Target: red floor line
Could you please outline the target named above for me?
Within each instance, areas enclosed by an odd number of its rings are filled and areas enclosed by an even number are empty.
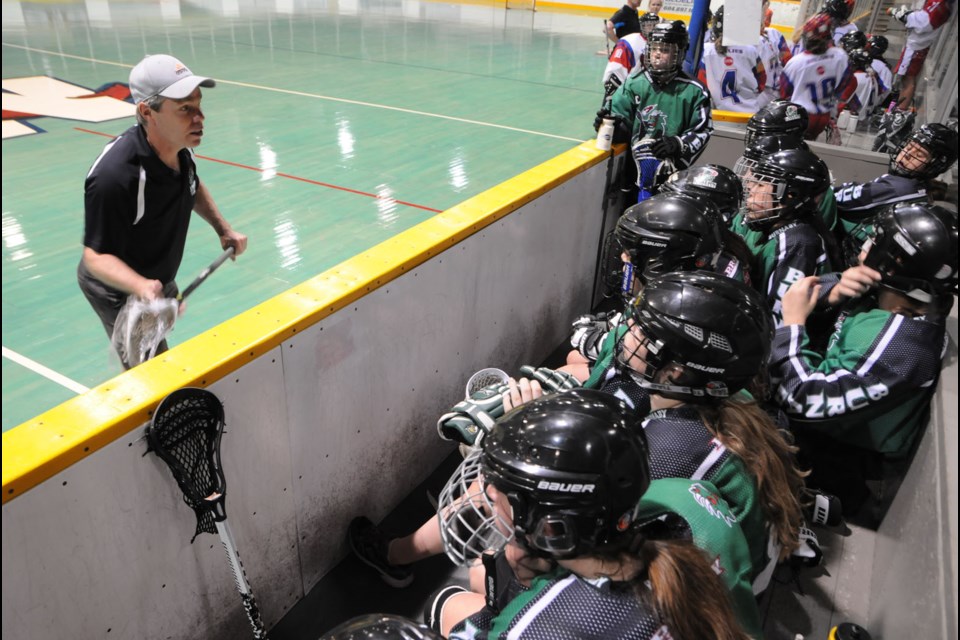
[[[399,204],[435,213],[441,213],[442,210],[380,195],[318,181],[282,172],[276,172],[277,176],[328,188],[364,196],[380,200],[391,200]],[[195,154],[197,158],[262,173],[263,169],[247,165],[203,155]],[[78,131],[115,139],[114,135],[78,127],[74,127]]]

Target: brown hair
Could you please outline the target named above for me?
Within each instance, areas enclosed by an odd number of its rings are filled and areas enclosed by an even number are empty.
[[[774,526],[777,540],[782,545],[780,560],[788,556],[799,546],[798,532],[802,523],[801,496],[804,489],[804,477],[810,472],[802,472],[797,466],[794,459],[796,448],[788,443],[769,415],[754,402],[730,399],[717,405],[696,405],[701,417],[710,432],[721,441],[723,445],[740,459],[756,482],[761,506],[766,519]]]
[[[635,553],[645,565],[649,584],[638,578],[632,581],[634,591],[641,600],[652,606],[664,619],[676,640],[698,640],[707,638],[719,640],[748,640],[747,636],[738,621],[732,607],[728,590],[719,577],[710,566],[703,552],[691,542],[678,540],[660,541],[644,540]]]

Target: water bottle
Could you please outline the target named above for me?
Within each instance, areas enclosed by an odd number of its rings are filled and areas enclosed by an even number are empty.
[[[856,131],[859,119],[858,114],[850,114],[846,129],[848,133],[853,133]]]
[[[836,123],[838,130],[846,130],[848,125],[850,116],[850,112],[846,109],[845,109],[840,112],[837,118]]]
[[[830,629],[828,640],[871,640],[870,634],[863,628],[853,623],[842,623]]]
[[[614,130],[614,119],[604,118],[601,126],[598,131],[596,142],[596,147],[601,150],[606,151],[611,149]]]

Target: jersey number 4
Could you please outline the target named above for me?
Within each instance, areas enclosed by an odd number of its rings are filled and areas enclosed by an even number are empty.
[[[732,98],[734,102],[739,104],[741,100],[736,89],[737,85],[737,72],[734,70],[729,70],[724,73],[721,84],[721,93],[724,98]]]

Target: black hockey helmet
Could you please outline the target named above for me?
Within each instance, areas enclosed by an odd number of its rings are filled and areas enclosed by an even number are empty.
[[[661,193],[677,193],[698,198],[714,205],[723,219],[728,222],[737,212],[742,204],[743,190],[742,183],[734,171],[721,165],[709,164],[686,169],[673,173],[661,187]]]
[[[682,194],[666,192],[658,194],[628,208],[618,221],[615,232],[621,251],[629,254],[635,274],[643,283],[653,277],[673,271],[687,271],[707,267],[716,253],[721,250],[720,228],[722,221],[719,211],[708,200],[699,200]]]
[[[713,15],[711,30],[715,44],[721,44],[722,39],[724,15],[724,7],[721,5]]]
[[[811,151],[803,149],[786,149],[762,158],[752,167],[749,174],[743,178],[747,207],[745,220],[748,228],[767,231],[775,222],[792,220],[815,214],[821,198],[832,182],[830,172],[825,163]]]
[[[328,632],[319,640],[443,640],[442,636],[421,625],[403,617],[392,614],[375,613],[358,616],[343,623]]]
[[[845,52],[849,54],[853,51],[859,49],[864,49],[867,45],[868,41],[865,33],[858,30],[846,33],[841,38],[840,43]]]
[[[885,36],[878,34],[871,34],[868,39],[866,48],[874,59],[881,59],[886,52],[889,46],[889,41]]]
[[[760,160],[779,151],[790,149],[810,150],[807,144],[801,137],[774,135],[764,135],[752,138],[750,145],[745,147],[743,156],[735,163],[734,172],[742,180]]]
[[[500,418],[480,446],[463,461],[443,490],[437,507],[446,551],[457,564],[463,564],[487,550],[498,550],[513,538],[537,556],[559,559],[578,557],[616,541],[632,528],[637,503],[649,486],[650,477],[647,445],[640,416],[615,396],[600,391],[579,388],[534,399]],[[495,506],[489,486],[510,502],[512,523]]]
[[[802,27],[802,39],[805,51],[818,55],[826,52],[833,42],[834,19],[826,13],[818,13],[811,17]]]
[[[671,22],[661,22],[654,26],[648,37],[647,51],[644,57],[646,67],[651,77],[659,84],[666,84],[673,80],[680,71],[689,41],[689,37],[683,21],[676,20]]]
[[[617,345],[617,363],[642,386],[661,396],[695,402],[719,401],[729,397],[747,386],[766,366],[773,334],[772,318],[761,294],[750,286],[712,272],[699,271],[687,273],[672,273],[650,281],[641,294],[628,308],[628,331]],[[637,358],[643,366],[637,367]]]
[[[921,302],[932,302],[936,296],[948,293],[958,294],[958,224],[956,214],[936,205],[903,203],[886,209],[862,225],[869,227],[868,238],[862,249],[866,254],[862,263],[882,273],[882,286],[895,290]]]
[[[849,52],[849,58],[851,66],[855,71],[865,71],[870,67],[872,59],[871,56],[865,49],[859,48]]]
[[[750,147],[755,137],[774,135],[802,139],[809,123],[809,117],[805,108],[798,104],[785,100],[774,100],[763,107],[750,117],[747,124],[747,132],[745,138],[745,147]]]
[[[649,36],[654,27],[661,22],[660,16],[654,12],[647,12],[639,17],[641,35],[645,38],[649,38]]]
[[[913,131],[891,154],[890,172],[902,176],[920,179],[933,179],[948,169],[958,160],[958,132],[940,123],[927,123]],[[916,156],[919,152],[918,147],[922,148],[930,158],[925,160]]]
[[[840,23],[845,22],[850,16],[856,0],[826,0],[823,8],[823,12]]]

